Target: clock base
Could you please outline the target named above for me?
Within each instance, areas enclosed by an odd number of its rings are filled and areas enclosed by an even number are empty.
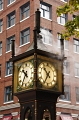
[[[56,105],[57,99],[59,95],[59,94],[54,93],[45,91],[46,90],[28,90],[28,93],[27,91],[23,92],[17,93],[17,97],[19,98],[20,105],[21,105],[20,109],[21,113],[20,120],[28,120],[26,119],[31,120],[44,120],[42,119],[51,120],[55,120],[56,118]]]

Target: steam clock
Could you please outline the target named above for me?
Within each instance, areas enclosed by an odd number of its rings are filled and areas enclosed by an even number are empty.
[[[40,13],[38,9],[36,12],[36,26],[34,30],[34,36],[33,47],[32,47],[24,53],[17,56],[14,55],[14,41],[12,41],[12,58],[9,60],[13,62],[13,85],[12,83],[13,89],[13,95],[17,96],[19,100],[20,104],[20,119],[23,120],[55,120],[56,118],[56,104],[58,96],[62,94],[63,90],[63,75],[62,73],[63,57],[57,55],[49,52],[38,49],[37,42],[37,35],[39,35],[40,29]]]

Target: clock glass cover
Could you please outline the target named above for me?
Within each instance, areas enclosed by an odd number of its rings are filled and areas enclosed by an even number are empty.
[[[27,88],[31,83],[34,77],[34,68],[31,62],[25,62],[20,66],[18,76],[18,82],[19,86],[24,87],[26,87]]]
[[[54,66],[48,62],[42,62],[38,67],[38,78],[42,85],[46,87],[51,88],[54,86],[55,86],[55,85],[57,81],[57,74],[56,70]]]

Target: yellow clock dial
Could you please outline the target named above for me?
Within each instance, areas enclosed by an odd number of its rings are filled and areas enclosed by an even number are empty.
[[[26,87],[27,88],[31,83],[34,77],[34,68],[32,64],[30,63],[32,62],[26,62],[22,64],[19,70],[18,77],[18,82],[19,86],[24,87]]]
[[[56,84],[57,80],[57,74],[56,70],[53,65],[48,62],[43,62],[39,65],[38,70],[38,78],[40,82],[41,82],[43,86],[50,88],[51,88]]]

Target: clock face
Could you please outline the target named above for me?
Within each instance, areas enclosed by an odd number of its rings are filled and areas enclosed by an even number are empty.
[[[48,62],[43,62],[39,65],[38,70],[38,78],[42,85],[48,88],[50,88],[54,87],[57,81],[57,73],[53,65]]]
[[[21,66],[19,70],[18,77],[18,82],[19,86],[24,87],[26,87],[27,88],[31,83],[34,77],[34,68],[31,62],[24,62]]]

